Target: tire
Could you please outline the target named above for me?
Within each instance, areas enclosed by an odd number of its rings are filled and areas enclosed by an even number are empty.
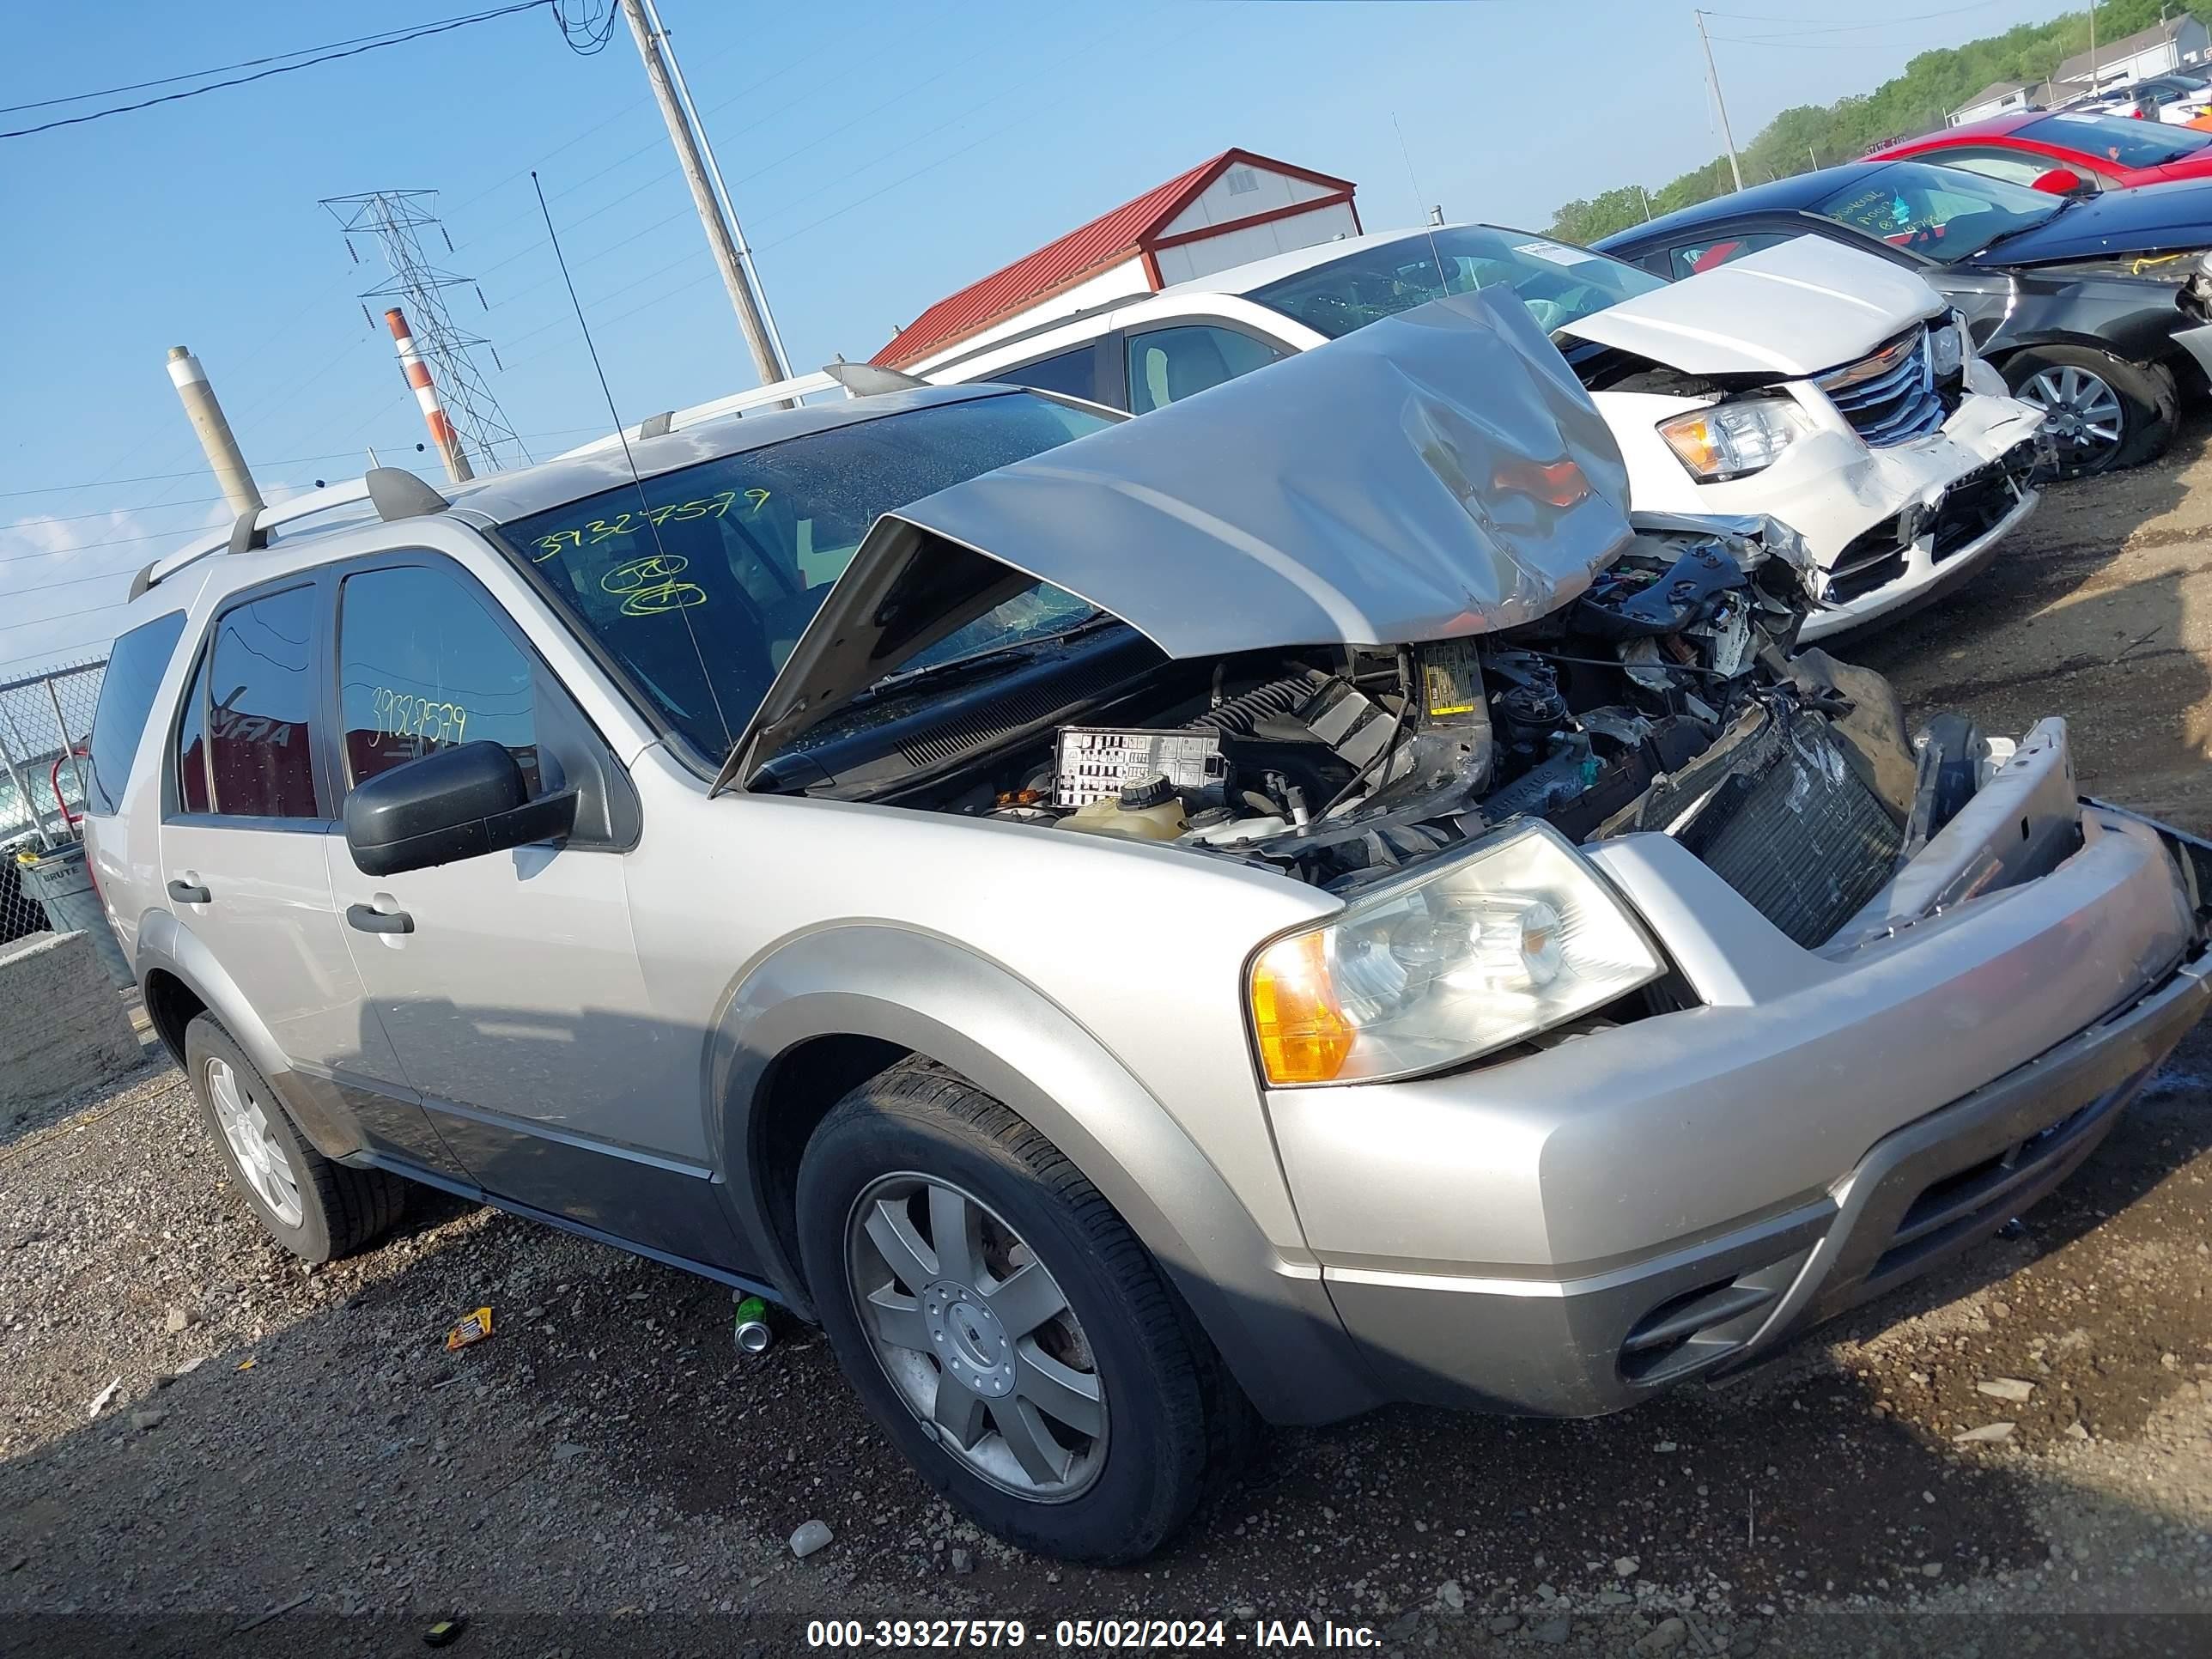
[[[205,1012],[191,1019],[184,1034],[186,1066],[206,1130],[222,1152],[234,1182],[264,1227],[287,1250],[305,1261],[318,1264],[358,1253],[395,1224],[404,1210],[406,1182],[382,1170],[351,1169],[323,1157],[301,1135],[264,1078],[217,1019]],[[247,1115],[240,1136],[250,1140],[255,1130],[266,1139],[250,1154],[242,1154],[224,1119],[239,1121],[234,1105]],[[261,1167],[258,1177],[246,1170],[249,1159]],[[282,1169],[283,1179],[272,1178],[271,1170]]]
[[[2172,373],[2162,365],[2135,363],[2094,349],[2060,345],[2028,347],[2006,360],[2002,369],[2008,386],[2022,398],[2053,410],[2053,426],[2068,423],[2069,409],[2055,408],[2070,386],[2094,398],[2088,381],[2101,382],[2118,407],[2120,423],[2117,441],[2085,446],[2064,433],[2059,434],[2059,463],[2053,476],[2062,478],[2086,477],[2144,464],[2162,453],[2173,435],[2179,400]]]
[[[1087,1179],[1032,1126],[961,1079],[925,1061],[903,1061],[848,1094],[815,1130],[800,1164],[796,1204],[800,1255],[814,1302],[843,1370],[875,1421],[927,1482],[983,1528],[1020,1547],[1072,1561],[1115,1565],[1145,1558],[1176,1533],[1253,1437],[1252,1410],[1143,1244]],[[1072,1370],[1103,1407],[1096,1436],[1055,1418],[1042,1456],[1066,1458],[1066,1476],[1056,1485],[1032,1469],[1040,1414],[1027,1401],[1038,1354]],[[1015,1304],[990,1299],[1031,1267],[1043,1268],[1065,1310],[1026,1332],[974,1310]],[[947,1190],[973,1200],[981,1218],[959,1254],[975,1248],[982,1269],[963,1274],[938,1249],[937,1203]],[[927,1251],[898,1275],[872,1240],[884,1206],[930,1228]],[[1004,1358],[1004,1387],[1023,1394],[986,1401],[949,1382],[963,1341],[981,1373]],[[886,1300],[914,1346],[878,1346],[877,1300]],[[1031,1443],[1023,1461],[998,1426],[1006,1411]],[[929,1422],[943,1397],[969,1428],[940,1431]]]

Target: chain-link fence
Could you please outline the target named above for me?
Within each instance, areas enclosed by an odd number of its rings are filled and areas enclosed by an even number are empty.
[[[88,738],[106,664],[103,659],[54,669],[35,676],[0,683],[0,944],[48,926],[40,904],[23,893],[16,854],[55,848],[77,838],[82,830],[69,821],[84,810],[87,763],[76,752]]]

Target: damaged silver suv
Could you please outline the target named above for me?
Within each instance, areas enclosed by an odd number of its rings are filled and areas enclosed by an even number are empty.
[[[877,1423],[930,1483],[1001,1537],[1059,1556],[1122,1562],[1167,1539],[1259,1419],[1322,1423],[1398,1399],[1535,1414],[1596,1414],[1741,1364],[1999,1225],[2069,1173],[2205,1005],[2211,848],[2075,793],[2061,720],[2009,742],[1941,721],[1916,756],[1884,682],[1792,646],[1807,605],[1795,538],[1766,522],[1633,521],[1605,423],[1520,306],[1444,300],[1131,422],[1022,389],[934,388],[709,424],[441,493],[394,472],[148,569],[98,714],[90,838],[98,878],[152,1013],[260,1219],[310,1261],[368,1244],[416,1181],[560,1225],[775,1299],[821,1324]]]

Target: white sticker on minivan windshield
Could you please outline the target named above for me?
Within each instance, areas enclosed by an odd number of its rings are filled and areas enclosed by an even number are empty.
[[[1512,251],[1564,266],[1571,266],[1598,260],[1600,256],[1582,249],[1547,241],[1536,240],[1516,245]]]

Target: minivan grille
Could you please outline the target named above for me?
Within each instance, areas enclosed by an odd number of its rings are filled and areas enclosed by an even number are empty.
[[[1867,357],[1819,377],[1817,382],[1845,419],[1870,447],[1890,447],[1933,432],[1941,427],[1948,413],[1933,374],[1926,327],[1917,326]]]

